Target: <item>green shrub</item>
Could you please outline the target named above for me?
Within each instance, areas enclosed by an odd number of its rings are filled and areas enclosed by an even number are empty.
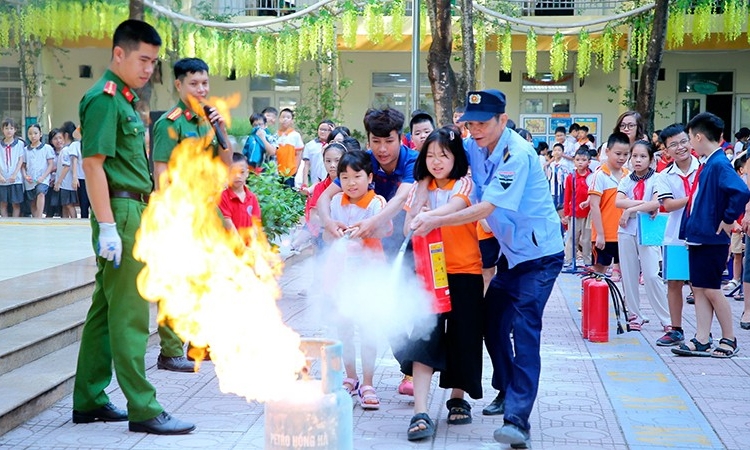
[[[277,170],[275,162],[264,165],[265,170],[260,174],[250,173],[247,184],[248,188],[257,196],[261,210],[263,228],[270,241],[294,229],[304,214],[305,197],[298,190],[282,185]]]

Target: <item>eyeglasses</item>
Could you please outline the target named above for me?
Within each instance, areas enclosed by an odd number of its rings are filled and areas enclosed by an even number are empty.
[[[637,124],[633,123],[621,123],[619,127],[620,130],[626,130],[633,129],[637,127]]]
[[[678,143],[677,141],[673,142],[666,147],[667,149],[674,150],[680,147],[683,147],[688,145],[689,141],[690,140],[686,138],[682,140],[681,139]]]

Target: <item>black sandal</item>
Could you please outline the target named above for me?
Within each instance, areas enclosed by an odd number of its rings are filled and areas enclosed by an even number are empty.
[[[407,433],[407,439],[410,441],[414,441],[423,439],[434,436],[435,431],[435,427],[433,422],[427,413],[418,413],[412,417]],[[423,429],[418,428],[420,425],[425,425]]]
[[[734,340],[730,340],[726,338],[722,338],[719,342],[719,346],[715,347],[711,356],[717,358],[721,358],[726,359],[731,358],[736,355],[739,351],[736,338]],[[729,347],[729,349],[720,347],[723,344]]]
[[[678,348],[672,348],[671,351],[675,354],[681,356],[687,356],[708,357],[712,356],[711,350],[712,346],[710,341],[704,344],[698,341],[697,338],[692,338],[689,342],[694,346],[691,348],[685,343],[680,344]]]
[[[472,423],[471,408],[470,404],[462,398],[451,398],[445,403],[449,411],[447,423],[451,425],[459,425]],[[456,416],[465,416],[460,418],[450,418]]]

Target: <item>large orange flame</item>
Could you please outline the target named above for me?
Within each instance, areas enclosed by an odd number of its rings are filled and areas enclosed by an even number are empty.
[[[281,314],[275,302],[280,293],[277,281],[282,266],[278,254],[273,251],[258,224],[249,233],[249,245],[225,229],[217,206],[220,195],[227,182],[227,167],[205,150],[209,140],[190,139],[183,142],[174,150],[168,167],[169,185],[152,195],[137,235],[134,256],[146,264],[138,278],[138,288],[145,299],[159,302],[159,323],[166,321],[182,339],[200,347],[209,346],[222,391],[239,394],[249,399],[263,401],[281,398],[305,366],[305,358],[300,349],[300,336],[283,324]]]

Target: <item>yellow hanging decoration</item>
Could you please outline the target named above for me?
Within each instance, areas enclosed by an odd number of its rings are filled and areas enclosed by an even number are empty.
[[[533,29],[529,29],[527,33],[526,40],[526,70],[529,78],[534,78],[536,74],[537,70],[537,36]]]
[[[550,69],[553,79],[556,80],[562,78],[567,67],[568,55],[568,50],[567,43],[563,35],[558,31],[553,37],[550,52]]]
[[[576,73],[579,78],[584,78],[590,74],[591,65],[592,42],[588,32],[584,28],[579,35],[578,50],[576,61]]]
[[[82,36],[86,36],[83,32],[83,5],[79,2],[73,2],[70,6],[70,13],[72,17],[78,18],[78,20],[73,20],[71,24],[69,39],[76,41]]]
[[[335,28],[333,19],[329,14],[319,21],[320,45],[320,52],[325,55],[336,53]]]
[[[675,48],[683,45],[686,26],[687,11],[685,9],[684,1],[676,1],[670,5],[667,28],[667,43],[669,48]]]
[[[647,58],[648,44],[650,37],[650,22],[641,17],[635,19],[631,27],[630,44],[629,49],[631,58],[639,64],[643,64]]]
[[[713,0],[703,0],[695,7],[695,11],[693,17],[692,42],[696,44],[705,41],[710,36],[711,30],[711,24],[714,7]]]
[[[383,42],[384,34],[384,20],[380,4],[372,3],[368,3],[364,9],[364,17],[365,27],[369,39],[373,44],[378,45]]]
[[[344,11],[341,17],[342,33],[343,45],[348,48],[352,49],[356,47],[357,38],[358,20],[357,11],[348,9]]]
[[[420,33],[419,37],[420,39],[420,43],[424,42],[426,37],[427,37],[429,25],[427,6],[426,2],[422,1],[420,4],[420,14],[419,18],[420,24]]]
[[[480,19],[476,19],[474,25],[475,50],[474,55],[475,56],[474,64],[477,68],[481,63],[482,55],[484,55],[486,47],[486,24]]]
[[[406,5],[404,0],[394,0],[391,7],[391,18],[389,34],[395,42],[400,42],[404,39],[403,30],[404,21],[406,10]]]
[[[497,46],[497,58],[500,64],[500,68],[503,72],[510,73],[512,69],[512,36],[510,27],[506,26],[499,30],[497,34],[498,45]]]
[[[725,40],[730,41],[734,41],[741,35],[744,23],[747,18],[747,11],[745,5],[745,0],[724,0],[723,7],[723,21],[724,23],[723,32]]]
[[[0,16],[0,49],[8,49],[10,46],[10,32],[11,28],[9,15],[4,14]]]
[[[322,37],[322,30],[321,26],[322,20],[319,19],[314,22],[310,24],[311,32],[311,39],[308,41],[307,58],[313,60],[319,57],[321,49]]]
[[[251,53],[246,45],[246,33],[239,33],[231,43],[230,50],[234,55],[234,64],[233,68],[235,71],[236,78],[242,78],[250,75],[250,71],[249,58],[248,58]]]
[[[614,71],[615,67],[615,61],[618,55],[619,49],[618,50],[619,35],[612,28],[607,27],[598,42],[599,52],[601,60],[602,69],[604,73],[610,73]]]
[[[296,40],[298,39],[298,35],[296,31],[292,30],[287,32],[282,39],[284,43],[284,52],[287,58],[287,73],[292,73],[298,70],[300,63],[300,57]]]

